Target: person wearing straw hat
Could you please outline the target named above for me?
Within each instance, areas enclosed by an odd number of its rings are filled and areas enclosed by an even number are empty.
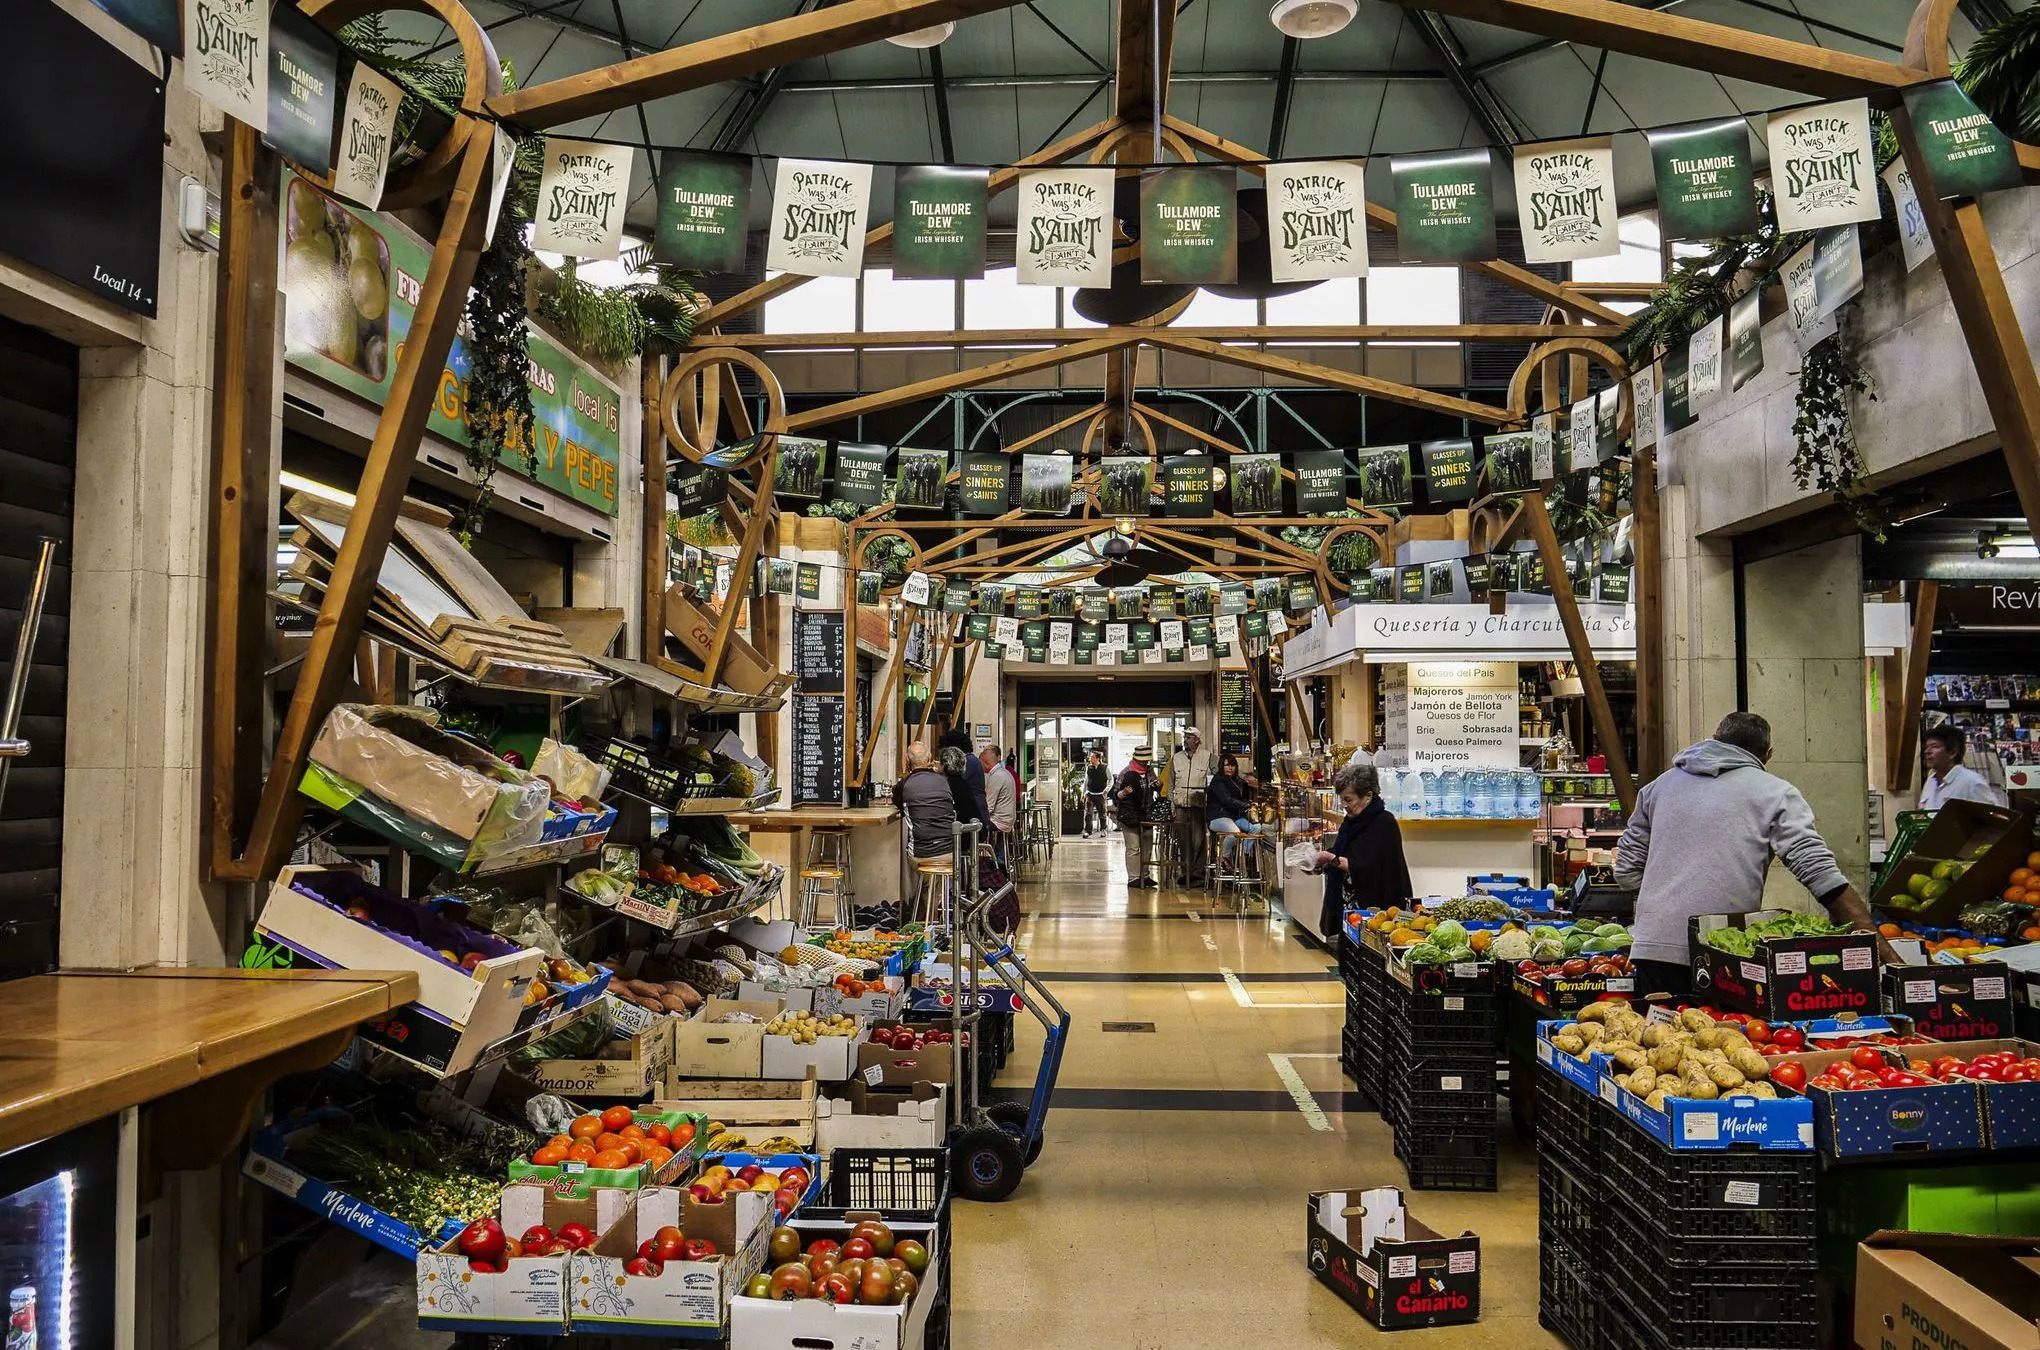
[[[1152,826],[1148,823],[1151,810],[1159,792],[1159,780],[1153,765],[1152,747],[1142,743],[1134,749],[1130,763],[1118,774],[1114,789],[1117,818],[1124,846],[1128,889],[1159,889],[1159,884],[1149,873]]]

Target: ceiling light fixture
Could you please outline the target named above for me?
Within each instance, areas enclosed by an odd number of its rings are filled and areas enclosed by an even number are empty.
[[[938,24],[886,37],[886,41],[894,45],[911,49],[924,49],[938,46],[954,33],[956,25],[954,21],[946,21]]]
[[[1286,36],[1301,39],[1314,39],[1329,36],[1343,30],[1355,18],[1358,0],[1274,0],[1269,12],[1270,23]]]

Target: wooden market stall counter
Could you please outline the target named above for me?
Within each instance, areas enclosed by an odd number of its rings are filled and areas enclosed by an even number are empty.
[[[810,832],[817,830],[850,830],[850,892],[861,903],[898,902],[905,884],[900,812],[896,806],[886,804],[864,807],[804,806],[731,813],[727,818],[732,825],[752,833],[754,850],[768,859],[785,863],[789,903],[799,894],[801,868],[807,857]]]
[[[342,1052],[358,1025],[418,997],[417,976],[397,971],[258,971],[234,969],[155,969],[130,973],[68,972],[22,978],[0,985],[0,1122],[0,1153],[136,1107],[147,1106],[149,1160],[163,1169],[208,1165],[226,1154],[245,1132],[263,1090],[280,1076],[326,1064]]]

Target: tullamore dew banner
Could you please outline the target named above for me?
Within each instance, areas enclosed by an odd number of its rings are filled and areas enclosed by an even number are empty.
[[[1526,261],[1536,264],[1612,255],[1619,251],[1612,137],[1602,136],[1516,147],[1513,158],[1519,221]]]
[[[586,259],[613,260],[619,256],[635,150],[631,147],[553,137],[547,137],[531,248]]]
[[[1756,232],[1759,221],[1747,123],[1740,116],[1645,130],[1652,152],[1661,232],[1667,240],[1712,240]]]
[[[769,227],[767,269],[809,276],[857,277],[861,274],[869,205],[871,172],[870,164],[782,158],[778,161]]]
[[[1108,168],[1042,170],[1023,174],[1018,179],[1018,217],[1016,237],[1016,280],[1022,284],[1105,288],[1111,281],[1112,213],[1115,170]]]
[[[1728,335],[1731,390],[1738,390],[1763,370],[1764,365],[1760,311],[1760,290],[1753,288],[1731,303],[1728,315]]]
[[[1364,160],[1292,161],[1269,165],[1265,174],[1268,208],[1268,239],[1272,281],[1280,283],[1366,276],[1368,259]]]
[[[1921,153],[1921,179],[1940,198],[1971,196],[2017,186],[2022,182],[2022,173],[2012,141],[1979,109],[1967,92],[1951,78],[1907,87],[1902,96]]]
[[[988,170],[943,166],[907,166],[895,170],[892,250],[895,279],[981,279],[985,271]]]
[[[1861,98],[1772,113],[1767,124],[1774,203],[1781,232],[1789,233],[1875,219],[1881,214],[1867,100]]]
[[[1143,172],[1140,182],[1142,224],[1140,246],[1141,278],[1144,283],[1206,285],[1231,285],[1237,281],[1237,247],[1236,170],[1229,165],[1168,167]]]
[[[288,231],[283,277],[287,297],[286,358],[291,365],[379,406],[388,399],[397,353],[408,333],[430,260],[430,247],[390,218],[350,208],[294,176],[285,181]],[[527,377],[536,416],[532,429],[535,481],[608,515],[616,515],[620,435],[620,402],[616,387],[532,326]],[[426,425],[431,433],[463,446],[469,444],[463,409],[471,366],[464,338],[456,334]],[[527,474],[522,443],[504,450],[501,463],[513,474]]]
[[[1390,159],[1396,197],[1399,258],[1402,263],[1482,261],[1496,257],[1495,208],[1490,150],[1484,148],[1395,156]]]
[[[659,262],[712,274],[740,273],[744,270],[747,242],[746,234],[752,183],[752,161],[746,156],[687,150],[667,150],[660,155],[654,257]]]
[[[316,174],[332,169],[338,66],[338,41],[294,8],[282,6],[275,11],[270,28],[271,64],[268,87],[269,124],[265,139],[279,153]]]

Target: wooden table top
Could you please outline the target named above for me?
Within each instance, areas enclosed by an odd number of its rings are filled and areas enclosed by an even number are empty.
[[[128,973],[72,972],[26,977],[0,985],[0,1099],[0,1151],[36,1141],[149,1101],[370,1019],[418,997],[416,975],[397,971],[263,971],[169,968]]]
[[[897,807],[887,805],[858,808],[806,807],[729,813],[727,819],[733,825],[764,832],[790,832],[806,829],[851,829],[889,824],[899,819]]]

